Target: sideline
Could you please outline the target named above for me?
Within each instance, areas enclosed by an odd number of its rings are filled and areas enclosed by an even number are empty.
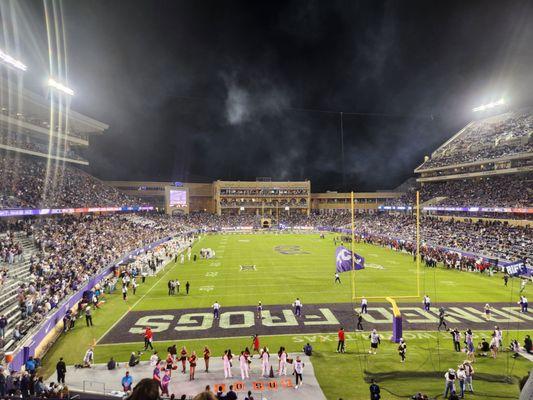
[[[151,292],[153,288],[159,284],[164,277],[178,265],[182,264],[175,263],[169,268],[166,267],[170,264],[174,262],[172,256],[169,260],[160,272],[161,272],[165,269],[167,269],[155,283],[131,306],[103,333],[98,339],[95,343],[95,345],[98,345],[101,339],[107,335],[121,320],[141,302],[147,295],[147,294]],[[203,235],[202,238],[195,243],[195,245],[199,243],[203,238]]]

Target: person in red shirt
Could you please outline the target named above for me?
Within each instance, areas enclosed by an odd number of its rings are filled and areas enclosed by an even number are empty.
[[[345,351],[345,333],[343,327],[340,327],[339,331],[338,332],[338,341],[337,352],[344,353]]]
[[[153,346],[152,344],[153,338],[153,334],[151,329],[148,325],[145,329],[144,336],[144,348],[145,352],[149,346],[151,350],[153,350]]]
[[[254,354],[256,351],[259,355],[261,354],[260,349],[260,344],[258,334],[255,334],[253,337],[253,350]]]

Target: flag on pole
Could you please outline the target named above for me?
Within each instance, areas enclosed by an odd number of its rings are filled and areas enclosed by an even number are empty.
[[[364,258],[357,254],[353,252],[353,263],[352,260],[352,252],[348,249],[343,246],[339,246],[336,250],[336,272],[342,273],[347,271],[364,269]]]

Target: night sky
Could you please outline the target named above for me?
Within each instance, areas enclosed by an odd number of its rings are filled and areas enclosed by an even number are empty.
[[[532,1],[254,1],[86,0],[55,2],[56,10],[62,9],[65,33],[69,85],[77,91],[71,107],[110,125],[104,136],[92,139],[87,156],[91,163],[90,172],[103,179],[195,181],[265,177],[284,180],[311,179],[313,191],[343,189],[340,124],[340,111],[344,112],[345,189],[364,190],[392,189],[409,177],[425,156],[474,117],[470,108],[504,96],[512,107],[533,103],[533,10]],[[0,8],[4,30],[0,47],[9,48],[31,67],[24,77],[27,85],[43,92],[41,85],[49,70],[48,49],[42,1],[2,1]]]

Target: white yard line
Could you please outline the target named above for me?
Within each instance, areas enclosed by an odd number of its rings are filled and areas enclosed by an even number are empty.
[[[139,298],[135,303],[124,312],[122,316],[113,323],[110,328],[108,328],[104,334],[100,336],[100,337],[96,342],[97,345],[101,339],[106,335],[135,307],[145,298],[148,293],[150,293],[153,288],[158,285],[161,280],[167,275],[169,271],[173,270],[177,264],[176,264],[172,267],[168,268],[166,272],[148,289],[146,293]],[[167,267],[167,265],[171,263],[173,259],[170,259],[163,269]]]
[[[163,278],[172,270],[178,265],[182,265],[177,263],[172,267],[168,268],[154,284],[147,290],[145,294],[144,294],[126,311],[124,313],[119,319],[114,322],[96,342],[97,345],[100,340],[112,330],[123,318],[141,302],[154,287],[158,285]],[[172,263],[172,256],[163,268],[163,269],[167,268],[168,264]]]

